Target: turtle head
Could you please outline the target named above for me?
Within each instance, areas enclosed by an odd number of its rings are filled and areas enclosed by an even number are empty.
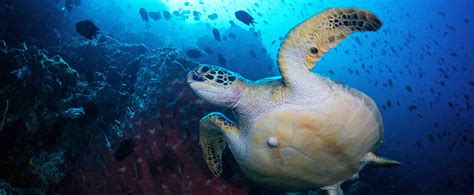
[[[220,106],[231,107],[236,104],[242,95],[244,85],[242,77],[238,74],[220,67],[204,64],[203,64],[188,73],[188,83],[195,93],[202,98],[207,101],[215,105]]]

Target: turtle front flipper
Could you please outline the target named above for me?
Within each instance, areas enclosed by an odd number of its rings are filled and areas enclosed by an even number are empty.
[[[199,124],[200,136],[200,145],[204,155],[207,164],[210,170],[215,176],[219,176],[222,172],[222,153],[225,148],[227,143],[225,137],[226,135],[235,133],[237,129],[232,121],[220,113],[214,112],[209,114],[201,119]]]
[[[330,195],[342,195],[344,194],[340,186],[341,186],[342,182],[338,182],[338,183],[328,186],[323,187],[322,189],[327,191],[327,194]]]
[[[293,80],[301,78],[301,73],[307,72],[312,69],[317,61],[331,48],[335,46],[351,34],[355,32],[372,31],[378,30],[382,25],[381,20],[373,14],[364,10],[353,8],[338,8],[334,9],[328,9],[311,17],[295,27],[288,33],[279,50],[278,55],[278,61],[279,69],[286,84],[291,84]]]

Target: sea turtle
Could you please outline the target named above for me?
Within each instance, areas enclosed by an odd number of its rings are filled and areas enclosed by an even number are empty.
[[[227,144],[240,167],[247,177],[256,182],[277,190],[290,191],[301,191],[317,187],[325,189],[331,194],[343,194],[339,184],[345,181],[357,177],[360,170],[367,164],[398,166],[399,162],[376,156],[373,152],[381,144],[383,135],[383,125],[381,115],[374,101],[363,93],[311,72],[314,65],[326,52],[354,32],[376,31],[383,25],[377,16],[367,11],[354,8],[339,8],[326,10],[313,16],[297,26],[288,33],[278,52],[278,64],[281,77],[274,77],[253,81],[248,80],[235,73],[216,66],[202,64],[188,73],[188,83],[197,95],[215,105],[231,108],[236,112],[239,121],[235,123],[220,113],[212,112],[199,121],[200,145],[209,168],[214,175],[219,176],[222,172],[222,153]]]

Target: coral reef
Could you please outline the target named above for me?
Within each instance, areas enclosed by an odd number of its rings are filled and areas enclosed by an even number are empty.
[[[139,56],[144,54],[147,52],[147,48],[142,44],[125,44],[107,35],[103,35],[96,41],[72,41],[59,46],[49,47],[48,51],[62,56],[66,61],[70,62],[74,69],[91,77],[94,72],[104,72],[105,69],[109,67],[116,67],[119,72],[121,73],[128,63],[134,60]]]
[[[2,87],[0,91],[0,101],[5,103],[0,108],[4,111],[1,125],[2,129],[0,138],[1,150],[0,177],[10,181],[12,185],[18,188],[44,188],[46,183],[59,183],[61,172],[57,169],[47,169],[55,166],[52,165],[42,169],[37,169],[32,167],[31,159],[38,158],[42,161],[47,161],[48,157],[37,157],[42,153],[55,150],[61,150],[56,145],[56,135],[63,129],[58,129],[58,125],[63,120],[60,114],[69,107],[67,99],[73,97],[78,91],[79,74],[59,56],[48,57],[40,50],[35,47],[29,47],[24,44],[19,47],[13,49],[3,46],[0,52],[0,61],[2,61],[0,81]],[[62,161],[62,156],[57,156],[55,161]],[[31,176],[36,175],[41,177]]]
[[[248,182],[237,174],[237,179],[229,177],[232,181],[236,180],[239,185],[230,185],[226,181],[212,176],[201,157],[197,141],[197,122],[209,106],[203,103],[195,105],[194,102],[200,102],[186,85],[186,70],[197,64],[179,57],[175,49],[158,49],[148,53],[133,62],[139,66],[133,88],[132,99],[128,108],[129,112],[125,118],[120,124],[127,124],[119,127],[123,132],[122,137],[111,135],[108,140],[114,148],[118,148],[118,142],[131,137],[137,139],[133,154],[127,157],[122,161],[113,160],[109,151],[102,151],[102,170],[97,170],[97,167],[89,167],[78,172],[72,177],[68,187],[61,188],[61,192],[70,193],[82,188],[84,193],[110,192],[153,193],[163,194],[170,193],[175,194],[180,193],[187,194],[198,191],[212,193],[246,193]],[[106,177],[111,179],[96,181],[96,177],[101,178]],[[228,170],[233,170],[234,165],[230,164]]]
[[[215,193],[244,193],[249,190],[248,182],[241,174],[228,151],[226,153],[226,164],[227,176],[222,179],[213,177],[201,157],[197,141],[197,126],[199,118],[209,111],[217,109],[199,100],[186,85],[186,76],[187,70],[198,64],[180,57],[176,49],[166,49],[149,50],[144,47],[118,43],[111,39],[103,43],[86,43],[63,47],[57,50],[72,60],[74,55],[82,56],[81,51],[92,50],[107,55],[99,55],[105,63],[91,73],[84,71],[92,68],[79,67],[85,62],[69,61],[57,55],[49,58],[46,54],[51,52],[24,45],[18,48],[1,47],[0,61],[8,63],[2,67],[0,101],[5,102],[0,108],[5,114],[5,122],[0,139],[1,149],[0,177],[5,179],[2,183],[3,189],[12,192],[32,191],[36,192],[85,193],[189,193],[196,191]],[[133,153],[119,160],[113,158],[121,140],[134,139]],[[110,53],[126,53],[128,64],[119,64],[109,63],[117,56]],[[90,62],[98,59],[93,57]]]

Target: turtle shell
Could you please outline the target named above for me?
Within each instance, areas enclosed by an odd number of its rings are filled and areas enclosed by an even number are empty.
[[[259,117],[248,135],[248,148],[247,159],[240,165],[247,176],[258,182],[274,188],[292,191],[298,191],[325,186],[349,179],[356,175],[363,166],[362,157],[380,144],[383,134],[383,126],[380,113],[375,104],[369,97],[355,90],[346,88],[343,92],[333,93],[327,100],[308,106],[303,106],[296,104],[287,104],[279,107]]]

